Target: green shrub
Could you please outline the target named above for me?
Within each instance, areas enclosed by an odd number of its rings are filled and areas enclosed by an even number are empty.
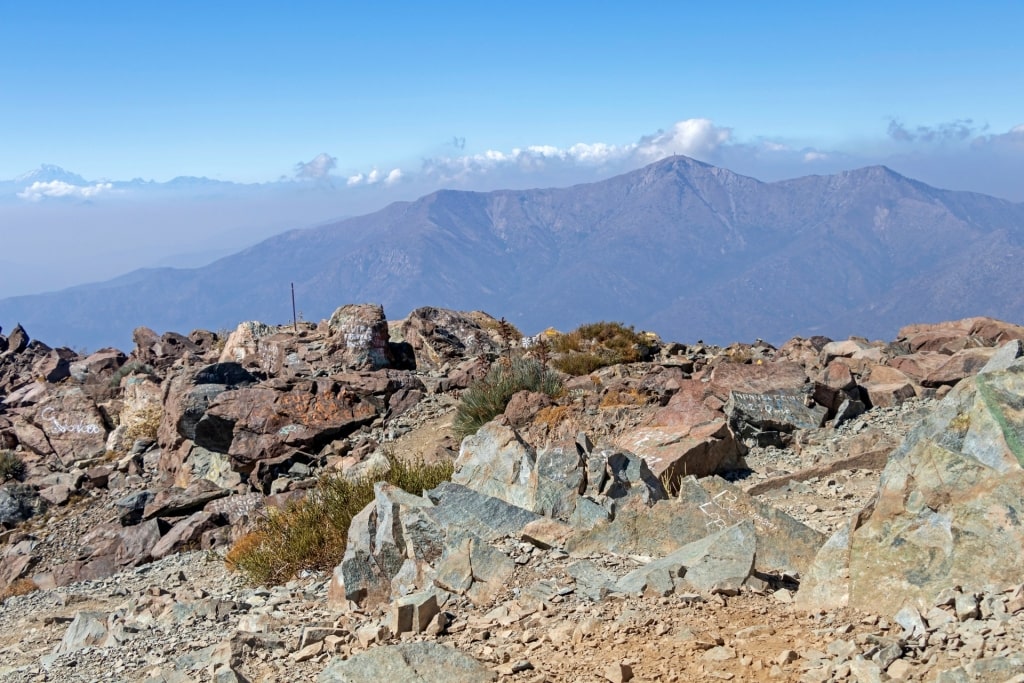
[[[123,378],[129,375],[136,374],[151,374],[155,371],[151,365],[142,363],[137,361],[132,361],[122,366],[115,372],[110,381],[111,388],[118,388]]]
[[[381,471],[353,481],[336,472],[320,476],[316,487],[306,499],[292,503],[281,509],[271,509],[252,532],[238,540],[224,558],[229,568],[244,573],[250,581],[259,584],[281,584],[303,569],[331,571],[343,557],[352,518],[374,499],[374,483],[384,480],[417,496],[451,478],[453,464],[449,461],[429,465],[421,461],[407,462],[385,451],[390,466],[387,471]]]
[[[503,412],[514,394],[524,390],[544,393],[553,397],[560,394],[563,387],[559,376],[534,359],[519,357],[503,359],[492,366],[485,377],[473,383],[462,392],[456,411],[453,424],[454,431],[460,439],[475,433],[484,424]]]
[[[24,477],[27,468],[24,462],[18,454],[12,451],[5,450],[0,452],[0,481],[4,482],[12,480],[20,480]]]

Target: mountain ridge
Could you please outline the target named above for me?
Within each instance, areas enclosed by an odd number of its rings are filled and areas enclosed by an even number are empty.
[[[299,306],[309,318],[324,317],[343,302],[380,301],[394,318],[422,305],[489,310],[530,331],[602,319],[622,320],[676,338],[702,338],[727,342],[762,336],[776,342],[797,334],[824,333],[834,336],[860,331],[886,338],[909,320],[937,320],[981,314],[1020,320],[1024,315],[1008,263],[1024,255],[1024,205],[983,195],[934,188],[882,166],[767,183],[679,155],[599,182],[560,188],[479,192],[440,190],[411,201],[393,203],[374,213],[285,232],[198,269],[153,269],[55,293],[0,300],[0,324],[21,320],[45,337],[89,346],[123,341],[137,324],[160,329],[228,328],[245,318],[279,322],[290,318],[289,282],[295,283]]]

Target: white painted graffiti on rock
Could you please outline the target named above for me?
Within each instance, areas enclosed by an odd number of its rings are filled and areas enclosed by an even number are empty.
[[[83,422],[62,422],[60,416],[57,415],[55,409],[51,407],[47,407],[40,413],[40,417],[44,422],[48,422],[52,425],[53,433],[58,434],[72,433],[77,434],[99,434],[103,433],[103,429],[98,424]]]
[[[773,530],[777,528],[775,524],[755,512],[746,514],[734,507],[738,500],[736,494],[727,490],[720,492],[709,501],[697,507],[709,518],[706,525],[722,531],[729,525],[726,521],[725,516],[735,523],[749,517],[755,526],[765,531]]]

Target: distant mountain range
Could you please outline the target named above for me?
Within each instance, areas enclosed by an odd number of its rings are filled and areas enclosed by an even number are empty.
[[[184,176],[161,182],[138,178],[130,180],[89,180],[78,174],[52,164],[43,164],[38,168],[8,180],[0,180],[0,201],[35,200],[43,196],[53,199],[78,200],[89,197],[89,192],[100,186],[105,193],[113,192],[123,194],[140,193],[171,193],[182,190],[194,192],[198,189],[210,192],[227,191],[236,192],[259,188],[261,185],[249,185],[198,177]]]
[[[1024,298],[1020,293],[1020,264],[1024,263],[1024,205],[973,193],[939,190],[881,167],[768,183],[679,156],[607,180],[565,188],[487,192],[439,191],[412,202],[397,202],[375,213],[282,234],[201,268],[140,270],[110,281],[45,294],[0,300],[0,324],[8,328],[20,321],[32,335],[53,344],[129,346],[131,329],[142,324],[161,331],[228,328],[247,318],[279,323],[291,319],[289,283],[295,283],[298,306],[307,319],[320,319],[345,302],[381,302],[392,319],[422,305],[485,310],[532,333],[552,325],[566,330],[586,321],[618,320],[683,341],[782,341],[794,335],[822,334],[838,338],[855,332],[888,339],[903,324],[980,315],[1024,321]]]

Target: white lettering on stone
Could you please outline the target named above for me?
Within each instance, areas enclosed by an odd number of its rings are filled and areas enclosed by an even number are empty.
[[[723,490],[709,501],[698,506],[702,513],[709,518],[705,526],[723,530],[728,526],[722,512],[734,521],[742,521],[743,518],[733,506],[738,500],[736,494],[728,490]],[[749,515],[755,526],[767,531],[773,531],[777,529],[776,525],[755,512]],[[708,509],[712,506],[718,510]]]
[[[96,424],[81,422],[76,423],[68,422],[61,422],[53,407],[47,407],[40,413],[40,417],[43,421],[50,422],[52,426],[54,434],[63,434],[67,433],[82,434],[98,434],[102,433],[102,428]]]

